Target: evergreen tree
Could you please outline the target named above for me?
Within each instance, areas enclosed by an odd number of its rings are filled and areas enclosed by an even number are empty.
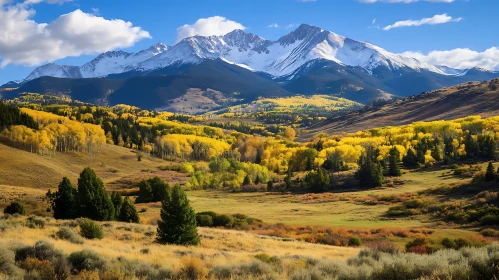
[[[478,138],[480,153],[481,156],[491,159],[495,159],[496,157],[496,150],[497,144],[495,139],[492,135],[488,134],[484,135],[482,135]]]
[[[157,242],[164,244],[191,245],[195,245],[199,244],[199,237],[197,231],[197,225],[195,211],[190,207],[190,203],[185,194],[178,184],[174,186],[171,195],[167,195],[166,199],[162,202],[161,219],[158,223],[157,236]]]
[[[479,146],[477,142],[472,136],[471,132],[468,132],[465,138],[464,142],[465,146],[465,150],[468,157],[473,157],[479,154]]]
[[[249,176],[250,175],[246,175],[244,178],[243,183],[244,186],[252,184],[251,180]]]
[[[496,173],[493,165],[492,162],[489,162],[486,172],[485,176],[485,180],[487,181],[491,181],[496,179]]]
[[[120,193],[116,192],[113,192],[111,196],[111,198],[115,211],[115,218],[119,218],[123,203],[123,199]]]
[[[260,149],[257,149],[255,160],[256,165],[257,164],[260,164],[262,160],[261,151]]]
[[[423,165],[424,165],[426,161],[425,152],[426,154],[426,149],[423,149],[421,146],[418,150],[417,148],[416,159],[418,164]]]
[[[392,147],[390,150],[389,163],[389,175],[392,176],[397,176],[395,177],[401,176],[401,170],[400,172],[399,162],[400,154],[397,148],[396,147]]]
[[[406,155],[403,158],[403,162],[404,166],[409,168],[416,167],[418,162],[415,154],[412,148],[409,148]]]
[[[310,192],[319,193],[327,191],[331,183],[329,175],[325,169],[321,168],[317,169],[319,170],[309,172],[306,176],[305,178],[305,182],[307,182],[309,187]]]
[[[154,177],[148,181],[151,186],[152,190],[152,198],[153,202],[163,201],[167,195],[169,191],[170,187],[168,184],[158,177]]]
[[[371,188],[380,187],[384,183],[383,170],[381,164],[377,162],[373,159],[372,152],[368,150],[361,160],[361,162],[358,172],[357,170],[356,176],[362,188]]]
[[[75,219],[78,215],[78,209],[77,192],[67,177],[64,177],[58,187],[58,191],[53,194],[48,193],[47,195],[51,201],[51,205],[54,212],[54,219]]]
[[[109,195],[105,189],[103,181],[97,177],[94,171],[89,168],[85,168],[80,175],[78,182],[78,190],[77,195],[80,208],[80,216],[100,221],[109,220],[114,220],[115,210],[113,204]]]
[[[143,180],[139,185],[139,191],[136,200],[137,203],[148,203],[153,201],[153,196],[152,187],[149,181]]]
[[[118,220],[123,222],[134,223],[138,223],[140,222],[140,218],[137,211],[135,207],[128,197],[126,197],[121,207],[120,215],[118,216]]]
[[[322,166],[324,169],[329,170],[333,170],[333,160],[329,158],[325,160]]]
[[[305,170],[308,171],[312,170],[313,168],[313,160],[311,156],[308,156],[307,158]]]

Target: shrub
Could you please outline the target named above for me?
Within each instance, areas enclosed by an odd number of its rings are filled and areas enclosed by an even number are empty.
[[[197,215],[196,218],[198,226],[206,227],[210,227],[213,226],[213,220],[212,216],[208,215]]]
[[[55,279],[56,275],[51,262],[47,260],[41,260],[34,258],[27,258],[20,266],[20,267],[28,272],[32,275],[39,279]]]
[[[41,229],[45,228],[45,221],[41,218],[39,218],[35,216],[30,216],[27,220],[25,225],[30,228],[41,228]]]
[[[281,263],[280,259],[278,257],[274,256],[270,256],[267,254],[259,254],[254,256],[257,259],[265,263],[272,265],[280,265]]]
[[[229,266],[224,265],[216,266],[211,269],[211,275],[216,279],[277,279],[273,270],[272,267],[267,264],[260,261],[254,261],[254,262]]]
[[[15,260],[18,262],[22,262],[29,258],[36,258],[40,260],[48,260],[50,261],[58,257],[62,256],[61,252],[55,249],[54,245],[48,242],[44,241],[37,241],[34,246],[24,246],[18,247],[15,251]]]
[[[103,232],[101,226],[91,220],[85,219],[80,223],[80,233],[84,238],[89,239],[102,239],[103,237]]]
[[[489,214],[490,215],[486,215],[481,218],[480,219],[480,224],[483,225],[498,225],[499,223],[499,217],[495,215]]]
[[[23,271],[16,266],[15,263],[15,256],[14,252],[6,248],[2,247],[0,247],[0,275],[4,274],[9,277],[12,277],[12,279],[22,279]]]
[[[351,237],[348,242],[348,246],[356,246],[356,247],[361,245],[361,240],[357,237]]]
[[[209,272],[205,265],[203,263],[199,258],[185,258],[181,260],[182,266],[182,267],[179,272],[178,278],[183,279],[203,279],[207,277]]]
[[[234,220],[235,219],[231,216],[224,214],[220,215],[216,215],[213,220],[213,225],[217,227],[229,227],[233,224]]]
[[[76,273],[87,270],[87,271],[98,270],[102,271],[106,266],[107,268],[107,263],[101,256],[94,252],[89,250],[81,250],[83,251],[72,252],[68,257],[68,261],[70,262],[73,272]]]
[[[406,251],[418,254],[425,254],[429,253],[430,249],[428,248],[427,247],[427,240],[424,238],[417,238],[411,241],[406,244]]]
[[[59,239],[68,241],[74,244],[83,244],[83,239],[69,227],[62,227],[55,233],[55,237]]]
[[[4,210],[4,214],[9,214],[13,215],[15,214],[26,215],[26,212],[23,204],[19,202],[11,202]]]
[[[488,237],[495,237],[499,236],[499,231],[491,228],[487,228],[480,231],[480,232],[483,236]]]
[[[400,252],[400,248],[395,244],[391,242],[385,241],[381,241],[383,242],[377,242],[369,243],[367,246],[372,250],[390,254],[397,254]]]

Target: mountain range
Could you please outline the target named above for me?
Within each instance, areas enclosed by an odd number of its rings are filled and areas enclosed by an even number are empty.
[[[399,96],[403,97],[472,80],[486,80],[499,77],[499,73],[477,68],[461,70],[431,64],[412,58],[393,53],[369,43],[354,40],[314,26],[302,24],[295,30],[275,41],[267,40],[254,34],[236,30],[222,36],[196,36],[183,39],[172,47],[159,43],[147,49],[136,53],[113,51],[104,53],[82,66],[49,64],[38,67],[20,83],[11,82],[3,87],[20,87],[8,93],[12,95],[27,91],[76,97],[91,101],[112,105],[118,99],[132,105],[127,99],[137,99],[135,90],[140,89],[140,98],[146,98],[147,102],[140,102],[148,109],[160,108],[170,100],[183,95],[191,88],[212,89],[227,95],[238,93],[245,99],[255,99],[262,95],[266,97],[298,94],[334,94],[362,103]],[[121,98],[116,98],[116,93],[122,94]]]

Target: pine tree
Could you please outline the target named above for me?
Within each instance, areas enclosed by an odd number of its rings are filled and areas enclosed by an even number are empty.
[[[153,201],[153,196],[152,187],[149,181],[143,180],[139,185],[139,191],[136,200],[137,203],[148,203]]]
[[[252,184],[251,180],[249,176],[250,175],[246,175],[243,181],[243,186],[249,185]]]
[[[397,176],[395,177],[401,176],[401,170],[400,172],[399,162],[400,154],[397,148],[396,147],[392,147],[391,151],[390,149],[389,164],[389,175],[392,176]]]
[[[330,185],[331,181],[330,182],[330,177],[326,170],[322,168],[317,169],[319,170],[309,172],[306,176],[305,179],[309,186],[310,191],[315,193],[319,193],[327,191]]]
[[[185,194],[178,184],[173,189],[171,195],[168,195],[162,203],[161,215],[161,219],[158,223],[157,236],[157,242],[164,244],[191,245],[195,245],[199,244],[199,237],[197,231],[197,227],[196,218],[194,210],[190,207],[190,203]]]
[[[489,162],[486,172],[485,176],[485,180],[487,181],[491,181],[496,179],[496,175],[494,167],[492,163],[493,162]]]
[[[361,187],[366,188],[373,188],[382,186],[384,182],[383,169],[380,163],[376,162],[373,158],[372,154],[368,151],[365,156],[361,159],[361,163],[359,169],[356,174],[356,176],[359,181]]]
[[[465,146],[465,150],[468,157],[473,157],[479,154],[479,147],[477,142],[472,136],[471,132],[468,132],[465,138],[464,142]]]
[[[85,168],[80,175],[78,182],[78,199],[80,207],[80,216],[101,221],[110,220],[114,220],[115,210],[113,204],[109,195],[105,189],[103,181],[97,177],[94,171],[89,168]]]
[[[491,159],[495,159],[496,157],[496,151],[497,143],[493,136],[486,134],[487,135],[480,136],[479,139],[479,147],[481,156]]]
[[[307,158],[305,170],[308,171],[312,170],[313,168],[313,162],[311,156],[308,156]]]
[[[255,160],[256,165],[257,164],[260,164],[262,160],[261,151],[260,149],[257,149]]]
[[[77,191],[72,185],[70,181],[67,177],[64,177],[58,187],[58,191],[53,194],[47,194],[52,201],[52,208],[54,212],[54,219],[73,219],[77,217],[78,208],[77,195]]]
[[[118,216],[118,220],[123,222],[134,223],[138,223],[140,222],[140,218],[136,209],[132,202],[130,201],[128,197],[126,197],[121,207],[120,215]]]
[[[409,148],[407,152],[406,156],[403,157],[403,162],[404,166],[409,168],[413,167],[417,167],[417,163],[418,163],[416,156],[412,148]]]
[[[115,218],[119,218],[123,203],[123,199],[120,193],[116,192],[113,192],[111,196],[111,200],[113,204],[115,211]]]

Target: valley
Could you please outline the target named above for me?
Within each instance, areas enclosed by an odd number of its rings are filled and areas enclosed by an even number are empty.
[[[382,280],[499,279],[499,56],[493,24],[498,4],[450,0],[381,0],[169,1],[112,3],[107,1],[56,0],[0,1],[0,211],[0,280]]]

